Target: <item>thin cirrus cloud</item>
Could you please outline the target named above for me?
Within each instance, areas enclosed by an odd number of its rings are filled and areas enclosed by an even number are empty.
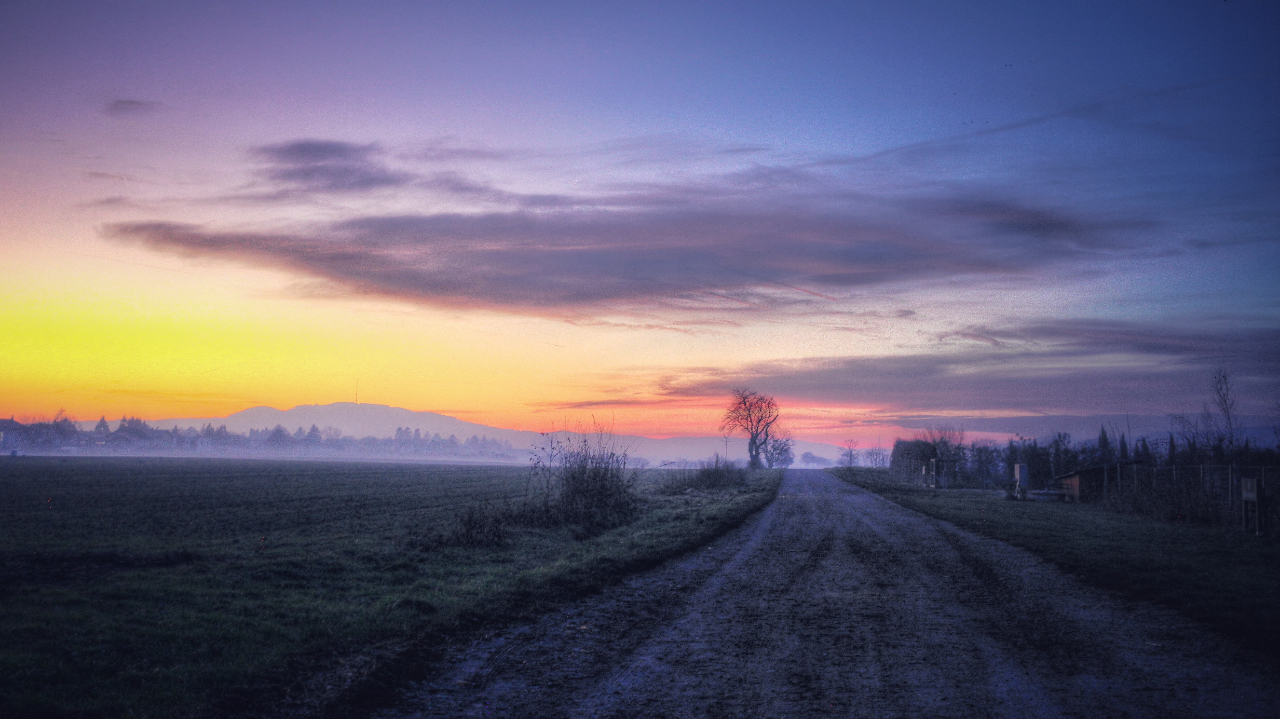
[[[424,144],[404,154],[408,158],[430,163],[444,163],[478,161],[507,161],[525,154],[512,150],[500,150],[476,146],[465,146],[457,144],[453,138],[441,138]]]
[[[893,411],[907,408],[944,417],[958,412],[1013,411],[1028,414],[1167,413],[1198,409],[1168,404],[1201,395],[1215,367],[1227,367],[1234,373],[1241,413],[1272,411],[1268,403],[1280,390],[1280,329],[1192,331],[1151,323],[1082,319],[1030,324],[998,330],[982,329],[979,335],[1002,338],[1001,346],[957,347],[894,356],[814,358],[797,362],[764,363],[736,371],[709,369],[657,381],[668,396],[722,396],[728,388],[747,385],[803,403],[849,402]]]
[[[455,164],[463,162],[500,163],[534,159],[553,162],[569,159],[600,159],[617,166],[681,163],[720,156],[747,156],[769,152],[773,148],[763,145],[749,145],[711,146],[671,134],[658,134],[623,139],[602,141],[554,150],[541,150],[506,148],[496,149],[482,146],[459,144],[454,137],[439,138],[408,149],[400,154],[404,159],[432,164]]]

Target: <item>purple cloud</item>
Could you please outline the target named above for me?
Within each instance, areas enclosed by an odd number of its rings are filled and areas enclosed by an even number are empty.
[[[693,379],[673,377],[658,382],[673,396],[720,396],[732,387],[747,385],[799,403],[834,403],[931,413],[1010,411],[1028,414],[1163,413],[1197,411],[1215,366],[1227,367],[1234,373],[1242,413],[1267,413],[1280,390],[1280,328],[1205,331],[1188,330],[1157,324],[1094,320],[1065,320],[990,331],[973,339],[985,345],[976,349],[949,347],[939,351],[880,357],[816,358],[801,362],[765,363],[739,370],[708,369],[692,373]],[[990,338],[999,338],[1000,346],[988,346]]]
[[[263,194],[262,198],[291,197],[298,193],[316,192],[323,193],[348,193],[403,186],[415,181],[413,174],[391,170],[376,157],[379,153],[376,144],[362,145],[345,142],[317,140],[302,140],[254,148],[252,154],[269,165],[258,172],[260,177],[280,187],[276,192]]]
[[[125,117],[151,114],[159,109],[159,102],[130,99],[117,99],[107,104],[103,109],[105,114],[115,117]]]
[[[363,294],[375,294],[435,305],[495,308],[518,312],[589,313],[632,305],[725,305],[766,309],[784,303],[819,301],[828,292],[900,281],[962,274],[1002,275],[1124,250],[1127,242],[1112,236],[1114,225],[994,198],[851,202],[843,212],[794,204],[770,192],[742,193],[733,201],[696,201],[685,207],[668,207],[661,197],[631,198],[636,206],[617,208],[583,205],[570,210],[360,217],[288,233],[241,233],[175,223],[129,223],[109,226],[108,235],[161,250],[285,268]],[[362,158],[366,147],[285,147],[274,152],[304,155],[307,168],[339,156],[341,162]],[[450,174],[436,174],[426,179],[437,190],[498,200],[500,191]],[[515,201],[528,203],[530,196],[516,195]],[[792,298],[780,300],[779,288]]]

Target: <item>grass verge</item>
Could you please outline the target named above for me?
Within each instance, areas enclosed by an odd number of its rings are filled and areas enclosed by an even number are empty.
[[[448,531],[468,506],[508,501],[528,490],[528,470],[516,468],[214,460],[24,458],[0,461],[0,713],[7,717],[191,717],[319,714],[357,701],[370,686],[395,680],[406,662],[453,633],[530,616],[702,544],[741,522],[776,496],[778,475],[757,475],[745,486],[715,493],[659,494],[670,483],[662,472],[643,473],[636,482],[641,506],[632,522],[585,537],[571,527],[516,527],[496,546],[450,546],[416,540]]]
[[[939,490],[905,486],[889,481],[886,470],[848,468],[831,471],[840,478],[878,494],[902,506],[951,523],[966,530],[1026,549],[1090,584],[1133,598],[1162,604],[1203,623],[1241,645],[1259,653],[1276,666],[1280,663],[1280,540],[1258,537],[1232,529],[1173,523],[1149,517],[1117,513],[1089,505],[1006,500],[1001,492],[977,490]]]

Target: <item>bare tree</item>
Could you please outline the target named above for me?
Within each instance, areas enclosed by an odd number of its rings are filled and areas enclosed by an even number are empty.
[[[945,424],[930,427],[921,432],[917,432],[916,439],[922,439],[934,445],[940,458],[947,459],[952,459],[952,454],[963,445],[965,437],[965,431],[962,427]]]
[[[762,467],[761,455],[771,440],[771,431],[779,416],[777,404],[773,398],[745,388],[732,389],[733,398],[723,418],[720,430],[724,432],[741,431],[748,435],[749,467],[753,469]]]
[[[1234,448],[1237,428],[1236,403],[1234,395],[1234,383],[1229,373],[1223,368],[1219,368],[1215,371],[1212,383],[1212,404],[1205,402],[1199,418],[1178,414],[1169,416],[1173,424],[1187,442],[1195,442],[1209,447],[1220,441],[1228,451]]]
[[[877,442],[875,447],[866,449],[863,454],[869,466],[876,468],[883,468],[889,466],[889,453],[881,446],[880,437],[877,437]]]
[[[764,445],[762,452],[763,458],[768,468],[783,467],[790,467],[794,462],[794,439],[787,435],[783,435],[770,438]]]
[[[840,455],[840,466],[845,467],[854,467],[857,463],[857,451],[858,441],[853,439],[848,439],[844,441],[844,448]]]
[[[886,468],[889,464],[889,452],[883,447],[878,446],[876,447],[867,449],[864,454],[869,466],[877,468]]]
[[[1233,392],[1233,382],[1227,371],[1223,368],[1218,368],[1215,372],[1213,380],[1213,403],[1221,417],[1221,434],[1228,449],[1234,448],[1236,437],[1236,415],[1235,411],[1236,401]]]

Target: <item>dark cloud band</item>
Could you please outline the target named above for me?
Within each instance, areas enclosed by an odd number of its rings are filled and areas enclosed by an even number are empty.
[[[751,208],[738,204],[694,210],[585,208],[569,211],[380,216],[351,219],[292,234],[222,232],[188,224],[136,223],[110,225],[108,235],[161,250],[281,267],[349,289],[430,304],[534,311],[547,310],[589,312],[602,307],[718,298],[768,308],[780,302],[815,302],[826,292],[906,280],[957,275],[1013,273],[1115,249],[1104,225],[990,199],[882,203],[876,211],[839,213],[783,206],[770,209],[764,197]],[[776,297],[779,288],[790,291],[791,299]]]
[[[762,364],[736,371],[708,370],[664,382],[668,392],[678,396],[719,396],[736,386],[748,385],[804,405],[831,403],[937,413],[993,411],[1026,414],[1161,413],[1195,411],[1200,397],[1207,397],[1208,381],[1216,367],[1227,367],[1235,376],[1241,412],[1269,413],[1280,392],[1280,328],[1196,331],[1145,323],[1092,320],[1064,320],[982,332],[984,337],[1000,338],[1000,346],[963,347],[943,346],[934,352],[878,357],[820,358],[799,362]]]
[[[268,165],[258,171],[260,177],[277,186],[271,191],[261,194],[261,199],[279,199],[293,197],[303,193],[349,193],[404,186],[414,181],[413,174],[391,170],[377,157],[379,153],[377,146],[372,144],[362,145],[347,142],[319,140],[301,140],[293,142],[262,146],[253,150],[252,155]]]

